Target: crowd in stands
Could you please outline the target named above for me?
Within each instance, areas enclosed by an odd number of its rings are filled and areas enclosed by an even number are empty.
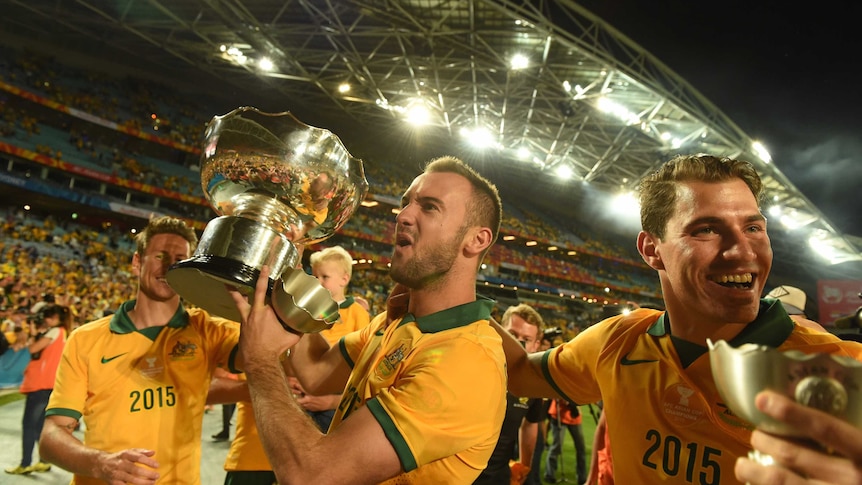
[[[118,186],[133,187],[126,180],[169,191],[161,194],[163,211],[166,199],[176,198],[179,206],[188,200],[172,193],[191,195],[197,202],[176,214],[194,219],[199,229],[214,215],[201,195],[198,144],[212,111],[149,81],[122,79],[61,65],[52,59],[10,50],[0,55],[0,141],[77,165],[101,170],[119,180]],[[481,275],[486,282],[520,287],[548,294],[574,295],[599,305],[606,300],[661,300],[653,273],[631,251],[581,224],[577,233],[529,207],[512,207],[503,218],[502,233],[547,243],[565,242],[569,251],[546,252],[500,241],[486,259],[487,267]],[[26,221],[16,213],[4,221],[2,240],[4,298],[20,297],[37,298],[43,294],[74,298],[73,310],[77,323],[96,318],[116,305],[122,295],[129,295],[128,275],[123,269],[131,257],[128,236],[101,228],[67,227],[67,223]],[[386,266],[391,249],[394,220],[387,205],[373,210],[360,207],[331,243],[348,246],[356,258],[374,262],[358,270],[354,286],[379,312],[389,287]],[[374,161],[364,164],[371,194],[398,198],[412,175],[406,167]],[[594,314],[573,315],[572,307],[564,302],[538,298],[530,303],[547,312],[547,319],[572,333],[592,319]],[[52,166],[47,170],[63,170]]]

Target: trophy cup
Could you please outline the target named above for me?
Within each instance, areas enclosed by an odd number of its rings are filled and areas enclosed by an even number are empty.
[[[754,404],[755,397],[760,391],[768,389],[785,395],[799,403],[826,412],[858,427],[862,424],[862,363],[852,358],[821,353],[807,354],[794,350],[782,352],[767,346],[752,344],[744,344],[735,349],[723,340],[714,343],[708,340],[711,368],[718,392],[732,412],[759,429],[773,434],[791,437],[800,437],[799,431],[760,412]],[[773,458],[753,449],[748,457],[764,465],[774,464]]]
[[[284,328],[307,333],[316,332],[329,327],[338,320],[338,306],[315,278],[296,267],[304,247],[332,236],[355,211],[368,189],[361,160],[351,156],[338,137],[327,130],[305,125],[288,112],[265,113],[251,107],[242,107],[211,120],[206,129],[201,166],[201,182],[205,196],[219,216],[208,223],[192,257],[174,264],[167,273],[167,282],[183,298],[213,314],[239,322],[241,317],[225,286],[235,287],[246,296],[253,293],[261,267],[270,266],[269,300]]]

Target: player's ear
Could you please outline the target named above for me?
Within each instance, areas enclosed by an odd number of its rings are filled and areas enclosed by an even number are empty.
[[[486,250],[491,244],[493,240],[493,233],[489,227],[475,226],[470,228],[465,236],[465,250],[474,255],[480,254]]]
[[[646,264],[656,270],[661,270],[665,268],[658,247],[659,239],[653,235],[642,230],[638,235],[637,244],[638,250]]]

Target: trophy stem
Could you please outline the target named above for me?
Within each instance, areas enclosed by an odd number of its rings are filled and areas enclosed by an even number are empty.
[[[173,265],[167,274],[167,280],[173,289],[190,302],[224,318],[240,321],[241,317],[225,287],[227,285],[239,288],[241,293],[250,294],[254,288],[261,268],[265,265],[270,266],[272,278],[278,278],[285,269],[294,267],[300,258],[297,249],[287,237],[263,224],[243,217],[221,216],[211,221],[206,227],[194,256]]]

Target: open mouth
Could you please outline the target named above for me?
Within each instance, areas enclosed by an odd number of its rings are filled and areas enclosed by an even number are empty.
[[[400,247],[404,247],[408,246],[412,244],[412,240],[409,237],[400,235],[396,237],[396,243],[395,241],[396,246]]]
[[[731,274],[714,276],[709,278],[712,281],[717,283],[722,286],[729,288],[744,289],[750,289],[752,286],[754,277],[753,277],[752,273],[745,273],[741,274]]]

